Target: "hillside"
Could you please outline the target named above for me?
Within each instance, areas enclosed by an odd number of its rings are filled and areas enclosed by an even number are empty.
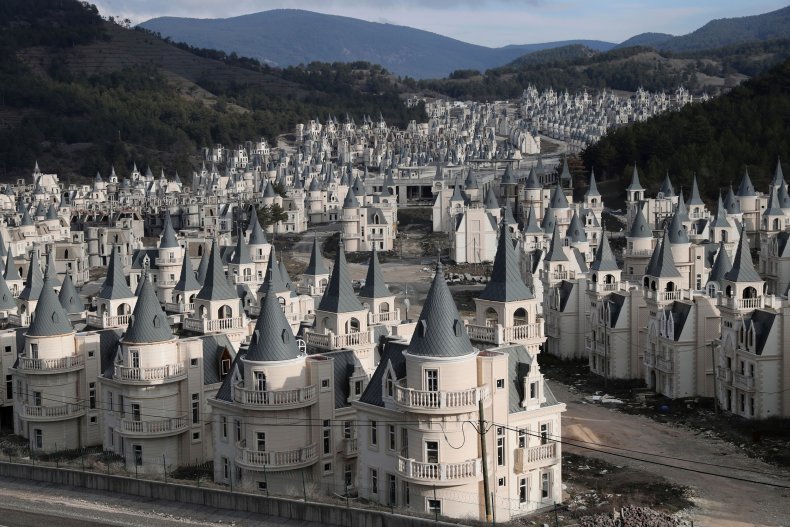
[[[737,185],[746,166],[756,187],[765,189],[776,163],[777,156],[786,161],[790,158],[790,60],[767,72],[744,83],[727,94],[703,104],[690,105],[677,112],[670,112],[637,124],[612,131],[596,144],[588,147],[582,156],[587,167],[595,169],[595,173],[605,179],[619,179],[623,189],[630,180],[634,160],[638,166],[642,184],[654,191],[668,170],[676,187],[690,188],[692,177],[695,172],[709,200],[714,201],[718,189],[730,183]]]
[[[329,65],[315,64],[308,68],[276,69],[214,51],[177,47],[145,32],[127,29],[102,21],[95,9],[74,0],[4,0],[0,5],[0,79],[3,100],[0,109],[0,178],[6,180],[26,176],[37,158],[42,167],[72,178],[107,171],[111,163],[122,176],[134,159],[138,164],[188,173],[194,165],[194,155],[201,146],[217,143],[232,144],[260,136],[273,140],[277,134],[292,132],[295,123],[319,116],[350,114],[355,117],[382,112],[386,119],[400,125],[421,116],[421,109],[406,110],[399,97],[401,89],[383,68],[362,63]]]
[[[507,63],[526,53],[570,44],[579,43],[598,50],[610,49],[615,44],[598,41],[570,41],[491,48],[467,43],[437,34],[408,27],[366,21],[352,18],[292,9],[278,9],[224,19],[199,19],[168,17],[156,18],[142,23],[141,27],[161,34],[176,42],[184,42],[197,47],[217,49],[253,58],[272,65],[286,66],[319,62],[343,62],[364,61],[381,65],[394,74],[416,78],[443,77],[458,69],[470,69],[483,70]]]
[[[618,44],[615,48],[625,48],[637,46],[653,47],[655,48],[675,37],[672,34],[648,32],[636,35]]]

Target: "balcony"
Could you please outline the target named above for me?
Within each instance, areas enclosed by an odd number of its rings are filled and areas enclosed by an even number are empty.
[[[752,298],[740,298],[721,296],[720,299],[720,306],[724,306],[731,309],[741,310],[752,309],[762,309],[764,306],[764,296],[759,296]]]
[[[587,281],[588,291],[599,292],[612,292],[620,290],[620,282],[614,282],[608,283]]]
[[[102,329],[124,327],[128,325],[131,318],[131,314],[111,316],[112,315],[106,315],[102,316],[100,315],[88,314],[86,318],[87,326]]]
[[[179,434],[187,430],[190,421],[185,417],[174,418],[148,421],[129,419],[121,419],[119,432],[124,435],[131,436],[159,437]]]
[[[558,281],[563,280],[571,280],[575,279],[575,271],[556,271],[550,274],[551,281],[552,280]]]
[[[154,382],[158,383],[176,381],[187,377],[187,369],[183,363],[177,363],[160,366],[143,368],[135,367],[128,367],[120,365],[115,365],[113,378],[117,381],[136,383],[145,383]]]
[[[387,324],[397,324],[401,321],[399,308],[394,310],[394,311],[378,313],[368,313],[368,325]]]
[[[183,329],[186,330],[204,334],[214,332],[220,332],[228,330],[239,330],[244,329],[245,323],[244,317],[234,317],[232,318],[218,319],[196,318],[185,318],[183,322]]]
[[[306,343],[309,346],[321,349],[332,350],[362,346],[368,346],[372,344],[372,340],[371,331],[359,332],[351,333],[343,335],[336,335],[332,333],[317,333],[305,330],[304,335]]]
[[[350,438],[345,438],[343,441],[343,453],[345,457],[349,458],[357,456],[359,451],[358,444],[358,437],[352,437]]]
[[[319,286],[315,287],[308,285],[298,285],[297,288],[297,292],[299,295],[320,296],[324,295],[325,287],[327,286]]]
[[[643,257],[648,258],[652,256],[653,250],[651,249],[644,249],[642,250],[636,250],[626,251],[626,257]]]
[[[467,324],[466,328],[470,339],[474,341],[481,342],[498,344],[498,332],[496,326],[483,326],[471,324]]]
[[[263,408],[284,409],[297,408],[310,405],[317,400],[317,388],[315,384],[304,388],[285,390],[278,390],[262,391],[247,389],[236,386],[233,391],[233,395],[234,401],[242,405]]]
[[[515,469],[517,473],[523,473],[535,468],[549,465],[559,462],[557,442],[548,442],[548,443],[531,447],[524,448],[520,448],[515,451]]]
[[[74,370],[81,368],[84,364],[84,356],[82,354],[53,359],[44,359],[21,357],[19,358],[18,369],[23,370],[29,373],[53,373]]]
[[[396,471],[404,478],[412,482],[433,485],[461,485],[473,482],[482,478],[482,460],[478,458],[456,463],[429,463],[417,461],[398,456]]]
[[[21,416],[26,419],[33,421],[56,421],[69,419],[79,417],[85,414],[85,410],[83,406],[78,404],[68,404],[57,406],[36,406],[25,404],[21,406]]]
[[[12,326],[21,327],[26,327],[30,325],[31,319],[30,314],[8,314],[8,324]]]
[[[658,302],[677,301],[683,299],[683,290],[663,291],[657,291],[648,289],[647,294],[647,298]]]
[[[656,359],[656,369],[657,369],[666,373],[673,373],[673,361],[670,359],[659,358]]]
[[[593,341],[591,337],[585,337],[585,351],[589,354],[593,353],[595,349],[595,341]]]
[[[166,266],[179,266],[183,263],[181,258],[155,258],[155,264],[157,267]]]
[[[544,328],[542,322],[532,323],[512,326],[508,327],[504,327],[504,342],[507,343],[533,339],[540,339],[544,338]]]
[[[655,355],[653,353],[647,352],[646,351],[643,362],[645,366],[651,367],[655,367],[656,361]]]
[[[737,372],[733,372],[733,378],[732,385],[736,388],[745,391],[750,392],[754,391],[754,377],[745,375]]]
[[[254,469],[258,468],[270,471],[278,471],[293,470],[306,467],[315,463],[318,459],[318,449],[316,443],[307,447],[285,451],[258,451],[245,448],[246,441],[242,441],[237,444],[236,464],[248,468]]]
[[[406,410],[429,413],[447,413],[454,412],[461,413],[477,410],[479,401],[485,399],[489,393],[488,386],[476,387],[455,391],[436,391],[416,390],[405,387],[405,379],[395,384],[395,401],[397,405]]]
[[[194,313],[194,303],[185,304],[179,303],[165,303],[165,311],[169,313],[179,313],[177,314]]]
[[[731,369],[719,366],[716,369],[717,378],[722,381],[728,383],[732,383],[732,377],[733,373]]]

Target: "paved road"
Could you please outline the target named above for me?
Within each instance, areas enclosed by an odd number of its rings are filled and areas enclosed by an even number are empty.
[[[0,495],[2,499],[0,506],[0,527],[37,527],[56,523],[58,527],[102,527],[106,526],[145,527],[215,527],[231,525],[238,527],[321,527],[318,523],[299,522],[288,519],[187,504],[71,488],[7,478],[0,478]]]
[[[790,489],[741,481],[732,478],[741,478],[790,487],[790,473],[771,465],[748,457],[735,446],[724,441],[687,429],[666,425],[645,417],[630,415],[596,405],[583,403],[578,393],[569,392],[566,386],[550,381],[551,388],[559,400],[567,403],[567,411],[563,416],[562,434],[564,439],[573,439],[667,456],[660,458],[621,451],[616,452],[643,459],[638,461],[605,454],[599,451],[563,446],[565,451],[601,458],[614,464],[628,466],[661,476],[674,483],[692,487],[697,509],[692,517],[696,526],[718,527],[790,526]],[[655,461],[692,469],[721,474],[726,477],[712,476],[664,466],[642,460]],[[690,461],[678,461],[670,458],[682,458]]]

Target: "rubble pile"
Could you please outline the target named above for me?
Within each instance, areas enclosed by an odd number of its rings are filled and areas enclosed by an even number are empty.
[[[625,506],[617,513],[602,514],[584,517],[579,519],[578,527],[684,527],[690,524],[686,521],[678,518],[652,509],[647,507]]]

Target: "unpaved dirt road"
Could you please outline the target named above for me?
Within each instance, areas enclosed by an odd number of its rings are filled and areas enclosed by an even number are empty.
[[[640,416],[629,415],[597,405],[583,403],[580,393],[569,391],[567,386],[550,381],[550,386],[557,398],[567,403],[567,411],[563,416],[562,435],[564,440],[576,440],[588,442],[585,446],[598,448],[594,450],[563,445],[564,451],[600,458],[614,464],[632,467],[661,476],[673,483],[692,487],[696,509],[692,515],[695,526],[717,527],[790,526],[790,473],[774,466],[748,457],[732,444],[687,429],[674,427]],[[612,452],[629,456],[638,460],[603,453],[603,449],[588,443],[593,443],[665,456],[657,457],[622,450],[608,449]],[[723,475],[720,477],[656,464],[655,462]],[[764,482],[775,486],[739,481],[735,478]]]

